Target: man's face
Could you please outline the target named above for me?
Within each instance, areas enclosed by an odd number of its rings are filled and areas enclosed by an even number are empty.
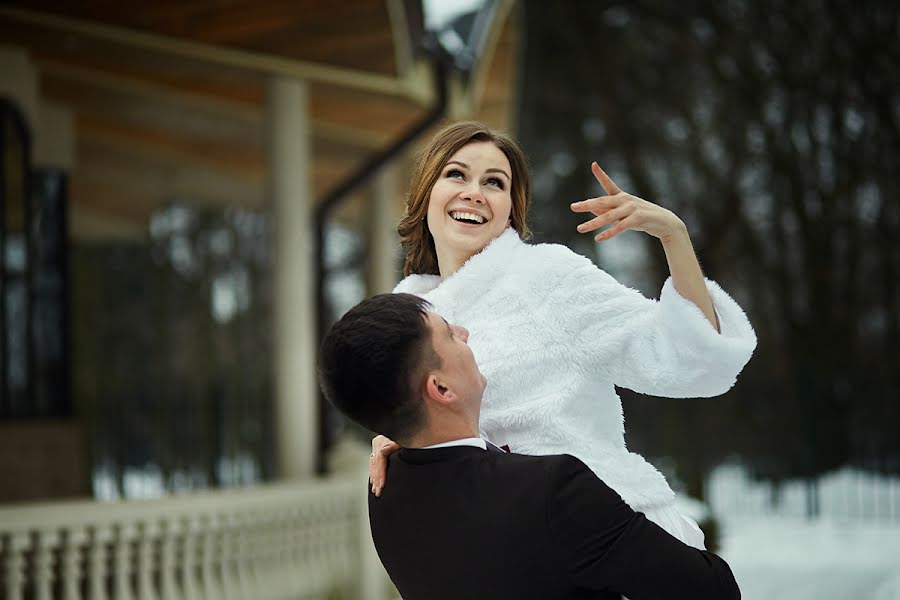
[[[479,412],[481,400],[486,384],[486,379],[479,370],[473,354],[467,342],[469,334],[467,330],[461,326],[450,324],[437,313],[429,312],[426,317],[431,334],[433,346],[441,361],[441,368],[437,371],[447,387],[458,396],[466,406]]]

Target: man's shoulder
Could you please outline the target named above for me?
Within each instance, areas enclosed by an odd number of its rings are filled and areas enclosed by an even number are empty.
[[[507,457],[511,465],[523,468],[531,468],[556,471],[590,470],[581,460],[574,456],[567,454],[543,455],[537,456],[513,453],[509,453]]]
[[[462,480],[478,480],[500,485],[506,480],[511,479],[519,481],[545,482],[552,487],[561,479],[565,480],[579,474],[593,476],[593,472],[579,459],[568,454],[548,455],[531,455],[512,453],[504,454],[469,448],[447,448],[436,450],[401,451],[391,457],[388,478],[388,485],[395,474],[403,479],[409,478],[423,480],[444,478],[452,472],[458,483]]]

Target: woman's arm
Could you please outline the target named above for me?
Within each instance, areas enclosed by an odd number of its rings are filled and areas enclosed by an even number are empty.
[[[664,249],[674,287],[681,296],[692,302],[700,309],[716,330],[720,332],[718,320],[703,274],[695,253],[686,226],[679,220],[680,226],[676,226],[670,234],[664,238],[660,238]]]
[[[685,224],[672,212],[660,206],[622,191],[595,161],[592,165],[592,172],[608,195],[573,203],[571,207],[574,212],[594,214],[594,218],[578,226],[578,231],[583,233],[596,230],[607,225],[613,225],[608,229],[594,236],[597,242],[608,240],[625,230],[642,231],[659,239],[663,245],[674,287],[679,294],[696,305],[703,313],[709,322],[719,331],[719,325],[710,295]]]

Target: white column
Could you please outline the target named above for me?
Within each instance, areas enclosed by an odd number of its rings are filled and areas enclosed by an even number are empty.
[[[402,193],[398,184],[395,164],[393,163],[383,168],[376,178],[373,187],[373,196],[368,212],[369,226],[369,295],[391,292],[399,280],[400,270],[399,258],[400,254],[400,243],[397,231],[397,225],[402,215],[403,205]]]
[[[270,185],[275,228],[274,315],[275,391],[275,418],[279,471],[282,478],[303,478],[314,473],[318,428],[317,385],[315,379],[316,340],[315,317],[312,163],[308,89],[306,82],[283,77],[275,77],[270,81],[268,95]]]

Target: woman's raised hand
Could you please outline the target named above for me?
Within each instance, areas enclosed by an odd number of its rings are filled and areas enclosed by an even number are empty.
[[[383,489],[386,479],[387,465],[388,457],[392,454],[400,449],[400,446],[388,438],[382,435],[379,435],[372,439],[372,452],[369,463],[369,475],[373,493],[378,497]]]
[[[642,231],[658,238],[665,244],[673,235],[687,233],[684,223],[672,212],[658,205],[622,191],[595,161],[591,166],[594,175],[607,195],[573,203],[570,208],[577,213],[592,213],[595,217],[578,226],[577,230],[582,233],[594,231],[607,225],[613,225],[604,231],[594,236],[596,241],[605,241],[626,230]]]

